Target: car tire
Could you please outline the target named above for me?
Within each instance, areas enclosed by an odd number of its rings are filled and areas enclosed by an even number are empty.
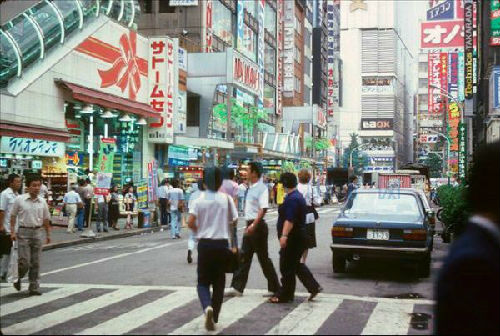
[[[345,257],[333,256],[332,260],[333,272],[336,273],[345,273],[346,269],[346,259]]]
[[[424,259],[417,264],[417,276],[420,278],[427,278],[430,276],[431,266],[431,258],[429,253]]]

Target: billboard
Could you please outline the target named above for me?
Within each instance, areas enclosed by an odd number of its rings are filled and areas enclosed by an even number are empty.
[[[458,99],[458,76],[459,72],[458,65],[458,53],[448,53],[448,87],[447,89],[449,94],[456,99]]]
[[[361,121],[361,129],[364,130],[392,130],[393,128],[393,119],[388,118],[384,119],[372,118],[363,118]]]
[[[334,83],[335,82],[334,73],[335,62],[334,57],[335,33],[334,29],[335,25],[334,18],[334,5],[332,1],[327,1],[327,26],[328,32],[327,55],[327,116],[333,116],[334,112],[335,100],[339,98],[335,96],[336,90]]]
[[[421,48],[425,49],[448,48],[460,48],[464,46],[464,35],[465,29],[464,24],[464,20],[448,20],[444,21],[427,21],[421,23]]]
[[[428,56],[428,110],[430,114],[436,114],[441,113],[442,109],[441,96],[439,88],[441,87],[441,82],[440,78],[441,72],[441,68],[440,53],[429,53]]]
[[[446,1],[441,3],[432,8],[427,11],[427,20],[431,21],[432,20],[454,19],[455,15],[455,10],[454,12],[455,5],[454,0],[448,0]]]
[[[490,0],[490,46],[500,46],[500,0]]]

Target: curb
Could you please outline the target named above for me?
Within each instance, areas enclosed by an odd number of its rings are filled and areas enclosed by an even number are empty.
[[[152,233],[160,231],[162,229],[162,225],[157,227],[147,228],[141,229],[137,229],[134,231],[125,232],[112,235],[104,235],[93,238],[80,238],[80,239],[64,241],[56,243],[52,243],[47,245],[42,245],[42,251],[50,250],[60,248],[89,243],[93,243],[110,240],[129,237],[146,233]]]

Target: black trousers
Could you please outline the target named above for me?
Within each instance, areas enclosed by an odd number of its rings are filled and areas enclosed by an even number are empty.
[[[168,214],[167,209],[167,199],[165,198],[161,198],[159,199],[160,215],[160,221],[161,225],[167,225],[168,221],[167,214]]]
[[[243,292],[247,284],[249,272],[251,266],[254,253],[256,253],[263,272],[268,282],[268,290],[273,293],[279,293],[280,287],[278,277],[271,260],[268,255],[268,227],[265,221],[258,224],[257,230],[251,235],[244,235],[241,249],[242,255],[242,261],[238,270],[234,273],[231,286],[238,291]],[[246,224],[249,225],[251,221]]]
[[[84,226],[86,227],[90,227],[90,219],[91,215],[90,211],[91,205],[91,199],[87,198],[85,199],[84,200],[84,207],[85,205],[84,214]]]
[[[305,248],[298,246],[295,242],[290,241],[288,246],[284,249],[280,249],[280,270],[282,277],[281,279],[282,287],[279,293],[280,300],[293,300],[296,286],[296,276],[297,276],[309,293],[317,292],[320,286],[306,265],[300,262],[301,257]]]
[[[208,306],[212,306],[214,313],[214,322],[218,323],[218,318],[222,305],[224,293],[225,281],[225,267],[227,263],[228,253],[228,240],[222,240],[200,239],[198,245],[198,263],[197,267],[198,279],[197,290],[200,302],[204,311]],[[212,293],[210,293],[210,285],[212,288]]]

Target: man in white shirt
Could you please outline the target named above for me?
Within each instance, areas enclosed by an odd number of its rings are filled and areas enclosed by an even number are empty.
[[[10,225],[10,215],[13,204],[18,195],[18,191],[21,186],[21,177],[16,174],[10,174],[8,177],[8,187],[0,195],[0,276],[2,281],[6,280],[10,260],[10,256],[12,245]]]
[[[268,227],[264,219],[265,214],[269,206],[269,194],[267,186],[263,183],[262,178],[263,169],[261,164],[257,162],[250,162],[248,170],[248,179],[251,184],[246,193],[245,210],[245,217],[247,224],[242,244],[243,261],[238,269],[234,274],[231,286],[234,290],[233,295],[241,296],[247,284],[250,267],[252,262],[253,254],[257,253],[258,259],[264,274],[268,282],[268,291],[272,294],[278,293],[280,286],[277,275],[271,260],[268,255]]]
[[[168,185],[166,179],[164,179],[161,183],[160,187],[158,189],[158,194],[160,213],[160,221],[161,225],[167,225],[168,223],[167,212],[168,214],[167,203],[168,203],[167,198]]]
[[[70,191],[65,194],[63,200],[65,209],[69,217],[68,221],[68,225],[67,232],[70,233],[75,233],[74,224],[76,215],[79,207],[81,208],[83,206],[83,202],[80,196],[77,192],[78,187],[76,185],[72,185]]]
[[[14,202],[11,211],[11,239],[14,241],[18,240],[18,264],[19,278],[14,284],[15,289],[21,291],[21,280],[29,270],[29,295],[42,295],[39,289],[40,265],[40,257],[42,246],[41,228],[44,227],[46,231],[46,244],[50,244],[50,230],[49,219],[50,215],[46,201],[39,196],[41,182],[41,178],[37,176],[29,176],[26,182],[28,193],[18,196]],[[16,223],[18,223],[18,233],[15,232]]]
[[[179,181],[176,179],[172,179],[172,189],[167,191],[167,198],[170,210],[171,216],[171,239],[177,239],[181,238],[180,235],[180,231],[181,219],[180,217],[183,206],[184,195],[183,190],[179,188]]]

